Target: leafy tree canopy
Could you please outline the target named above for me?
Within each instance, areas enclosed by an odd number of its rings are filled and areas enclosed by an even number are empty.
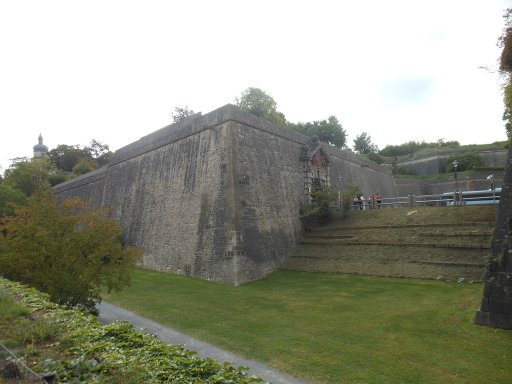
[[[186,107],[175,107],[174,112],[171,113],[171,116],[174,123],[175,123],[184,119],[189,116],[193,115],[195,112],[192,110],[187,107],[189,106],[184,106]]]
[[[0,183],[0,217],[7,215],[14,215],[14,206],[26,204],[26,197],[20,190],[16,189],[9,185],[5,183]]]
[[[355,136],[357,137],[353,140],[354,144],[353,147],[355,152],[362,154],[374,153],[378,152],[378,147],[372,142],[371,137],[365,132],[360,133],[362,134]]]
[[[92,310],[101,299],[102,286],[109,290],[118,290],[129,283],[129,270],[139,259],[141,254],[139,250],[123,247],[121,227],[103,210],[93,209],[79,199],[65,200],[58,207],[51,190],[47,189],[33,194],[28,200],[28,206],[16,208],[15,216],[5,218],[0,227],[0,274],[10,279],[19,281],[48,293],[55,302],[66,305],[83,307]]]
[[[335,116],[329,116],[328,119],[302,123],[296,123],[287,122],[285,115],[277,110],[277,103],[271,96],[264,91],[258,88],[251,87],[243,91],[241,95],[235,99],[235,104],[244,111],[248,112],[303,134],[310,136],[316,135],[320,141],[328,143],[339,148],[346,148],[346,133],[339,121]]]
[[[89,156],[88,151],[78,145],[73,145],[59,144],[57,147],[49,151],[49,156],[51,161],[55,164],[57,168],[66,172],[71,172],[73,168],[78,162],[81,158]]]
[[[461,171],[471,170],[478,167],[482,165],[483,161],[482,155],[478,153],[474,152],[467,152],[469,153],[456,154],[449,156],[445,163],[445,168],[446,172],[454,172],[455,168],[454,165],[454,161],[457,161],[457,171]]]
[[[110,161],[113,154],[110,150],[108,144],[103,144],[97,140],[93,139],[89,145],[84,148],[86,154],[86,158],[94,160],[92,164],[96,164],[96,169],[98,165],[100,166],[104,166],[108,165]]]
[[[28,158],[18,158],[13,160],[13,162],[10,166],[4,173],[4,179],[2,183],[22,192],[26,196],[30,196],[38,190],[48,187],[48,174],[56,169],[54,165],[48,158],[38,158],[30,161]]]
[[[335,116],[329,116],[328,120],[324,120],[302,123],[292,124],[288,124],[288,128],[309,136],[316,135],[320,141],[325,142],[340,149],[346,147],[346,133],[341,124]]]
[[[49,151],[49,155],[50,159],[58,169],[67,172],[72,172],[74,167],[83,159],[89,160],[89,163],[93,170],[108,164],[112,155],[109,149],[109,146],[93,139],[89,146],[82,147],[79,145],[72,145],[60,144],[55,148]]]
[[[279,112],[277,109],[277,103],[273,98],[264,91],[258,88],[249,87],[238,97],[235,100],[235,105],[244,111],[248,112],[283,126],[286,126],[286,119],[283,113]]]

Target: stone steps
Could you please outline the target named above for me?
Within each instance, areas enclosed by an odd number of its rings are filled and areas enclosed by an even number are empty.
[[[385,276],[456,280],[462,278],[469,280],[482,280],[490,253],[493,223],[486,221],[478,222],[465,220],[457,223],[422,223],[378,225],[339,224],[313,230],[305,234],[287,262],[287,269],[306,271],[315,271],[335,273],[350,273]]]

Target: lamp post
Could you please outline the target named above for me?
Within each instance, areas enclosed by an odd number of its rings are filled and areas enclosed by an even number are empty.
[[[493,195],[493,203],[495,203],[495,191],[494,178],[493,180],[494,175],[492,174],[488,176],[487,175],[487,180],[490,180],[491,184],[491,188]]]
[[[338,176],[339,186],[338,200],[339,204],[339,209],[341,212],[342,208],[342,197],[341,193],[342,181],[342,176]]]
[[[458,184],[457,170],[458,166],[458,161],[456,160],[454,160],[452,164],[453,164],[455,181],[456,186],[455,197],[455,205],[459,205],[460,201],[460,197],[458,189],[459,189]]]

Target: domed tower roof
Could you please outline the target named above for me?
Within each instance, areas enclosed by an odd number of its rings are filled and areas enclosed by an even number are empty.
[[[34,156],[35,158],[45,156],[48,152],[48,148],[47,146],[43,144],[43,139],[41,133],[38,138],[38,144],[34,145],[33,148]]]

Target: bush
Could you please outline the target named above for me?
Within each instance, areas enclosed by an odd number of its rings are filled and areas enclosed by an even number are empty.
[[[15,216],[5,218],[0,230],[0,273],[5,277],[25,283],[45,292],[57,303],[73,306],[79,306],[92,310],[101,299],[101,286],[109,290],[118,290],[129,283],[129,270],[141,256],[141,251],[131,248],[124,248],[122,242],[122,233],[119,224],[109,217],[106,210],[93,209],[79,199],[66,200],[58,207],[50,189],[31,195],[27,207],[18,207],[15,211]]]
[[[358,186],[353,184],[349,184],[344,190],[342,194],[342,211],[345,212],[349,210],[349,206],[353,203],[354,196],[360,196],[363,194],[361,188]]]
[[[449,156],[445,163],[445,168],[446,172],[454,172],[454,167],[453,162],[457,161],[458,165],[456,170],[460,172],[474,169],[482,165],[483,161],[482,157],[479,153],[475,152],[468,152],[466,153],[456,154]]]
[[[384,159],[382,157],[375,153],[373,152],[371,152],[367,154],[366,153],[366,157],[370,160],[378,164],[382,164],[384,161]]]
[[[394,166],[392,169],[392,174],[395,175],[412,175],[412,173],[407,167],[403,166]]]
[[[337,199],[337,192],[327,187],[319,187],[314,189],[311,195],[312,200],[311,204],[307,206],[302,215],[303,222],[306,229],[309,229],[313,225],[325,224],[332,219],[333,214],[331,206]]]

